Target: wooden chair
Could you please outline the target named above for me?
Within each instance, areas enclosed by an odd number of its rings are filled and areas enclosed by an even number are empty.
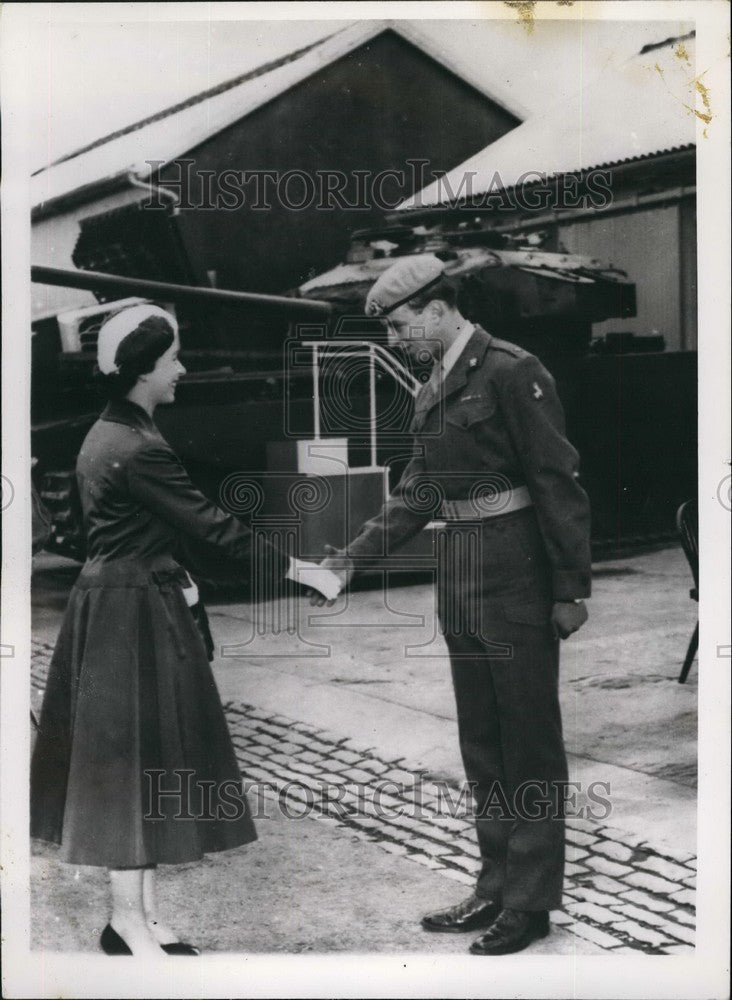
[[[695,586],[689,590],[689,597],[698,603],[699,597],[699,581],[698,528],[698,509],[696,500],[691,500],[682,504],[677,511],[676,523],[682,546],[690,566]],[[678,681],[681,684],[685,683],[698,647],[699,635],[699,626],[698,620],[689,643],[686,655]]]

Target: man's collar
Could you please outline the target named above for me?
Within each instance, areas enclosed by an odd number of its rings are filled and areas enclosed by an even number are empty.
[[[437,404],[440,398],[446,399],[459,390],[467,383],[470,373],[482,365],[492,337],[479,326],[474,326],[469,334],[454,364],[443,380],[441,393],[437,393],[425,403],[427,411]]]
[[[442,364],[443,379],[449,373],[461,355],[475,330],[475,326],[471,323],[467,323],[466,325],[443,355]]]

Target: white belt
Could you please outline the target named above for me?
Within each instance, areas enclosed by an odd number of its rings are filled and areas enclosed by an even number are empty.
[[[528,488],[524,486],[519,486],[514,489],[491,495],[482,495],[466,500],[444,500],[441,506],[440,515],[445,521],[471,521],[499,516],[532,506],[533,504]]]

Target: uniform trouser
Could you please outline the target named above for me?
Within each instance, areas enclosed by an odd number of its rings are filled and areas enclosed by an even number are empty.
[[[449,637],[449,652],[460,654],[451,663],[458,716],[460,747],[467,778],[473,788],[477,834],[482,862],[476,894],[501,901],[505,907],[521,910],[545,910],[561,908],[564,861],[564,832],[561,783],[567,781],[566,758],[563,745],[557,689],[558,652],[555,644],[529,641],[508,660],[487,657],[478,640]]]
[[[450,656],[457,711],[460,747],[466,775],[473,791],[477,834],[482,862],[476,889],[477,896],[496,900],[508,908],[529,911],[561,908],[564,860],[563,790],[568,778],[558,693],[559,643],[553,638],[549,623],[551,601],[544,583],[536,529],[529,518],[515,517],[496,533],[494,526],[482,531],[484,551],[504,562],[514,554],[508,577],[519,582],[513,571],[522,573],[520,589],[506,578],[507,590],[486,599],[479,578],[489,587],[490,573],[475,573],[476,589],[462,587],[457,606],[483,606],[479,627],[465,627],[467,615],[456,628],[456,616],[447,613],[449,578],[441,579],[441,621]]]

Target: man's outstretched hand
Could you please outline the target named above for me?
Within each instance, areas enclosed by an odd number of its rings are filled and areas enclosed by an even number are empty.
[[[352,560],[343,552],[330,545],[326,544],[324,548],[326,556],[319,565],[323,569],[327,569],[338,578],[341,585],[341,591],[347,587],[354,575],[354,565]],[[325,605],[329,607],[334,604],[334,599],[328,599],[317,591],[311,590],[309,594],[311,605],[321,607]]]
[[[551,623],[555,638],[565,639],[580,628],[588,619],[588,612],[583,601],[579,603],[569,602],[558,602],[554,604],[551,616]]]
[[[319,597],[332,603],[341,591],[342,585],[340,577],[320,564],[291,557],[290,564],[286,577],[304,586],[308,595],[312,596],[317,593]]]

